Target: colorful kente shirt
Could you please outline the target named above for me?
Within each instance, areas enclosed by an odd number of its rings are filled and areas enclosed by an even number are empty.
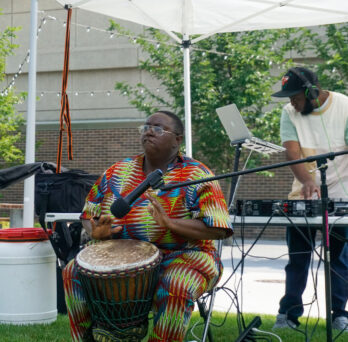
[[[169,217],[175,219],[200,219],[209,227],[215,227],[229,230],[227,236],[232,235],[232,224],[228,212],[223,194],[217,181],[213,181],[174,189],[169,191],[153,190],[146,190],[157,198]],[[92,188],[86,200],[81,219],[87,219],[104,215],[111,215],[110,206],[120,196],[125,197],[147,178],[143,171],[144,154],[129,158],[114,164],[101,176]],[[174,250],[190,249],[210,252],[216,249],[212,240],[196,240],[191,243],[164,227],[159,227],[148,211],[149,201],[143,193],[132,205],[132,209],[127,215],[120,219],[113,217],[112,227],[123,225],[121,233],[116,234],[115,238],[144,240],[153,243],[161,249]],[[180,154],[177,162],[169,165],[167,171],[163,176],[165,184],[198,180],[214,176],[211,170],[202,163]]]

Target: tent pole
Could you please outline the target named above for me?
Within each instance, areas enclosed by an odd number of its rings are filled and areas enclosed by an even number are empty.
[[[190,48],[191,42],[188,35],[184,34],[182,44],[183,48],[184,66],[184,90],[185,112],[185,139],[186,155],[192,158],[192,141],[191,118],[191,100],[190,77]]]
[[[26,125],[26,139],[25,162],[26,164],[35,162],[35,138],[36,92],[36,65],[37,43],[37,28],[38,6],[38,0],[31,0],[31,15],[30,38],[30,57],[29,68],[28,91],[28,99]],[[31,176],[24,181],[24,197],[23,201],[24,205],[23,218],[23,227],[33,227],[34,221],[34,176]]]

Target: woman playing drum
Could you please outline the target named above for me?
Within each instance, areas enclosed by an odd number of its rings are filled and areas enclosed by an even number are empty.
[[[210,177],[214,175],[203,163],[180,154],[179,150],[183,137],[183,124],[175,114],[165,111],[159,111],[149,117],[140,129],[143,154],[115,163],[100,177],[89,193],[81,218],[86,229],[95,240],[121,239],[141,240],[152,243],[159,248],[163,257],[159,267],[159,278],[156,284],[152,307],[154,326],[148,341],[183,341],[188,327],[195,300],[214,287],[220,278],[222,271],[222,265],[212,240],[226,238],[232,234],[232,226],[221,189],[216,181],[178,188],[170,191],[149,190],[135,200],[129,213],[120,219],[116,218],[111,214],[110,207],[117,197],[125,197],[137,186],[146,179],[147,175],[157,169],[162,169],[164,183],[182,182]],[[88,341],[92,323],[83,292],[77,279],[75,263],[70,261],[63,273],[65,291],[73,341]],[[135,341],[134,335],[125,332],[124,336],[113,337],[110,341],[126,340]]]

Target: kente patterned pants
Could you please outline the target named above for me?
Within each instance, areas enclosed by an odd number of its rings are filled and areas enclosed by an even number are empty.
[[[194,306],[194,301],[199,298],[202,294],[210,290],[218,281],[222,272],[222,266],[216,254],[190,250],[186,251],[162,251],[163,253],[159,281],[154,295],[153,306],[154,327],[150,334],[148,342],[156,342],[183,341],[186,334],[189,323]],[[77,342],[88,341],[87,334],[88,330],[91,325],[91,317],[87,307],[74,264],[74,259],[63,269],[63,276],[66,304],[70,322],[72,341]]]

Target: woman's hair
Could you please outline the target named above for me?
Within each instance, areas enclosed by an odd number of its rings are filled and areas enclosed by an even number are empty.
[[[168,116],[174,121],[174,125],[175,133],[180,134],[178,135],[183,135],[184,133],[184,126],[181,120],[177,115],[170,111],[164,110],[160,110],[156,112],[158,113],[162,113]]]

